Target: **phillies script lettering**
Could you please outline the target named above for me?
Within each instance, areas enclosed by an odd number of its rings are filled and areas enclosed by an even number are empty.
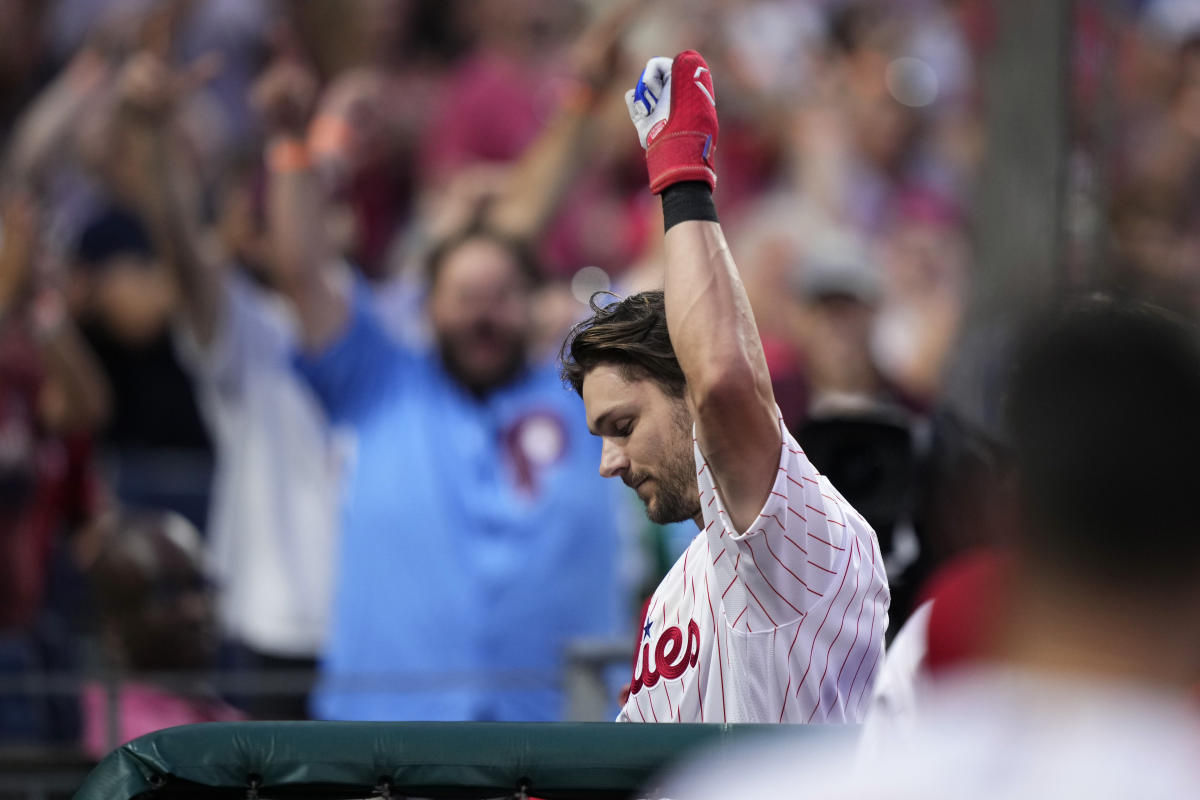
[[[687,641],[685,650],[682,630],[677,626],[668,627],[660,634],[654,647],[654,667],[650,666],[650,643],[645,643],[630,686],[630,694],[637,694],[643,686],[652,687],[657,684],[660,678],[670,680],[678,677],[684,673],[687,668],[696,666],[700,650],[700,632],[698,624],[690,619],[687,626]]]

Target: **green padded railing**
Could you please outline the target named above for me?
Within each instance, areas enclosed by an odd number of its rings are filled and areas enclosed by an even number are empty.
[[[153,733],[118,748],[98,765],[76,794],[76,800],[127,800],[141,796],[158,800],[177,798],[236,798],[246,800],[278,798],[469,797],[520,797],[522,793],[541,798],[624,798],[649,788],[649,782],[680,755],[704,747],[723,748],[734,740],[781,730],[780,726],[736,725],[642,725],[606,723],[410,723],[250,722],[189,725]],[[785,726],[791,734],[819,736],[835,733],[838,728]]]

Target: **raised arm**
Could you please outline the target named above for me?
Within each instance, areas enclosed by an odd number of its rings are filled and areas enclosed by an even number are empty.
[[[716,216],[712,193],[717,178],[712,168],[718,133],[714,90],[707,65],[698,53],[686,50],[674,59],[652,58],[627,102],[647,155],[651,189],[662,196],[665,227],[665,299],[668,328],[672,344],[687,381],[687,396],[696,424],[697,440],[724,500],[727,512],[737,530],[744,531],[760,513],[775,480],[780,458],[781,432],[768,370],[751,307]]]
[[[94,432],[107,424],[112,412],[112,395],[109,383],[100,365],[70,317],[64,299],[55,290],[45,290],[36,298],[33,313],[33,329],[46,376],[38,401],[40,417],[49,429],[62,433]]]
[[[38,244],[39,216],[35,198],[44,185],[49,171],[87,107],[90,95],[110,78],[108,62],[96,49],[86,45],[43,91],[17,121],[11,143],[4,155],[1,179],[5,195],[0,201],[0,319],[19,314],[35,338],[46,375],[38,399],[40,421],[59,434],[93,430],[106,424],[111,412],[111,390],[106,377],[69,317],[59,290],[36,277],[35,263],[41,255]]]
[[[539,136],[524,152],[508,174],[498,195],[488,207],[487,220],[490,226],[515,238],[533,238],[545,228],[578,170],[591,141],[593,101],[581,94],[578,101],[573,100],[563,107]]]
[[[20,315],[22,323],[28,325],[37,344],[45,375],[38,398],[39,417],[46,427],[60,434],[93,430],[105,424],[111,412],[111,391],[105,376],[73,324],[57,291],[50,287],[36,287],[32,275],[37,254],[38,214],[31,199],[17,192],[0,198],[0,308],[0,322],[10,315]]]
[[[201,185],[195,170],[190,168],[191,158],[177,136],[172,122],[179,103],[214,72],[214,61],[200,60],[185,72],[173,73],[159,57],[143,52],[131,58],[118,79],[118,96],[120,107],[118,134],[126,139],[125,151],[138,160],[136,196],[139,211],[158,252],[178,284],[184,320],[201,346],[211,344],[220,303],[224,266],[214,251],[204,245],[201,228]]]
[[[604,120],[600,119],[621,61],[620,40],[643,6],[642,0],[620,0],[609,6],[592,21],[573,46],[571,59],[576,83],[571,95],[545,129],[523,153],[511,171],[498,197],[489,207],[487,219],[491,226],[516,238],[533,239],[544,229],[593,148],[597,135],[604,129]]]
[[[273,275],[278,287],[293,303],[301,325],[304,344],[309,351],[322,351],[346,328],[351,304],[346,286],[339,285],[329,267],[336,255],[326,229],[327,189],[311,162],[305,136],[317,92],[316,81],[299,62],[287,60],[274,65],[254,88],[253,99],[268,129],[267,160],[270,173],[268,190],[267,213]]]
[[[61,153],[94,92],[109,79],[111,72],[105,57],[93,47],[85,45],[54,80],[37,96],[15,125],[12,139],[4,160],[5,181],[17,185],[35,193],[44,181],[46,170],[56,156]]]

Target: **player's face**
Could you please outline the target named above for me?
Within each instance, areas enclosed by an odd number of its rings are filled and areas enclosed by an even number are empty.
[[[669,396],[655,381],[648,379],[628,379],[617,366],[602,364],[592,369],[584,378],[582,392],[590,431],[603,439],[600,473],[605,477],[618,477],[635,491],[646,506],[647,516],[654,522],[661,524],[701,518],[692,444],[692,419],[685,400]]]
[[[430,317],[443,360],[448,370],[471,392],[483,393],[510,380],[523,364],[530,321],[529,286],[510,253],[500,245],[487,239],[477,239],[466,242],[449,253],[440,270],[430,298]]]

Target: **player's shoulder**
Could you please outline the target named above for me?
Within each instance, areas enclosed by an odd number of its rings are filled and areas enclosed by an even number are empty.
[[[705,557],[709,550],[709,542],[703,531],[698,531],[681,553],[673,563],[660,583],[660,589],[671,582],[685,579],[687,575],[692,575],[703,569],[705,562]]]
[[[649,601],[648,611],[672,605],[692,580],[699,585],[703,585],[702,578],[706,569],[711,563],[708,540],[703,531],[699,531],[684,550],[676,559],[656,587]]]

